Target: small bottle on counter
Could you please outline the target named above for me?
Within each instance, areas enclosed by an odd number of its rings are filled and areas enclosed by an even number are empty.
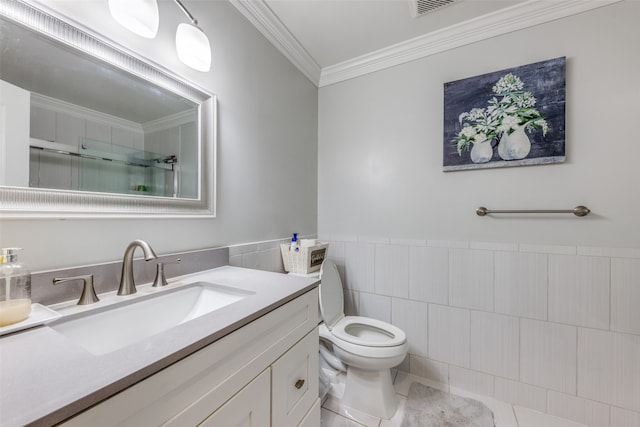
[[[299,250],[299,241],[297,237],[297,233],[293,233],[293,235],[291,241],[291,246],[290,251],[294,251],[298,252]]]
[[[29,317],[31,310],[31,275],[24,265],[19,263],[17,253],[22,248],[3,248],[0,258],[0,327],[10,325],[22,321]]]

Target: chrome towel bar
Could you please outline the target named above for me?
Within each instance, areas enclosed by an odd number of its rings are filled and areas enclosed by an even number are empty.
[[[476,209],[476,214],[479,216],[486,216],[487,214],[502,213],[531,214],[542,214],[565,213],[572,213],[579,217],[583,217],[587,215],[591,212],[587,207],[583,206],[578,206],[573,209],[565,210],[492,210],[485,207],[480,207]]]

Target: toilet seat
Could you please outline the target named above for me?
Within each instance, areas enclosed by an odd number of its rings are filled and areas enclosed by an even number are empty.
[[[339,320],[334,326],[331,331],[335,336],[344,341],[358,345],[377,347],[389,347],[401,345],[406,341],[406,334],[400,329],[392,325],[385,322],[370,318],[357,316],[347,316]]]
[[[356,316],[344,316],[344,302],[342,284],[336,265],[331,261],[327,259],[322,264],[320,275],[321,280],[319,297],[320,310],[326,326],[331,333],[340,340],[351,344],[369,347],[393,347],[403,345],[406,341],[406,333],[395,326],[385,322],[371,318]]]
[[[365,358],[371,361],[377,359],[385,359],[394,358],[400,356],[404,357],[408,349],[408,344],[406,341],[400,345],[390,346],[371,346],[351,343],[338,337],[326,327],[326,324],[322,323],[318,328],[320,338],[329,342],[334,345],[334,350],[337,348],[352,355]],[[342,359],[341,360],[346,363],[346,361]],[[401,358],[398,363],[402,361]]]

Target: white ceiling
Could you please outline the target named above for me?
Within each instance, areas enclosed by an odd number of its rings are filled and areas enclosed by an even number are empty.
[[[247,19],[317,86],[321,87],[458,47],[612,4],[624,0],[459,0],[416,18],[411,17],[409,0],[229,0]]]
[[[321,68],[334,65],[401,42],[519,3],[525,0],[459,0],[416,18],[412,18],[408,0],[265,0],[265,3]]]

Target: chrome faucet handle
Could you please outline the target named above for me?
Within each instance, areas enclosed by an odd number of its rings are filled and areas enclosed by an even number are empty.
[[[162,262],[157,262],[156,275],[152,287],[160,287],[168,285],[165,275],[164,270],[164,265],[171,264],[176,264],[181,262],[180,257],[172,261]]]
[[[70,281],[83,280],[84,284],[82,293],[79,300],[78,299],[77,305],[83,305],[92,304],[98,302],[99,300],[94,288],[93,275],[84,275],[62,278],[53,278],[53,284],[56,285]]]

